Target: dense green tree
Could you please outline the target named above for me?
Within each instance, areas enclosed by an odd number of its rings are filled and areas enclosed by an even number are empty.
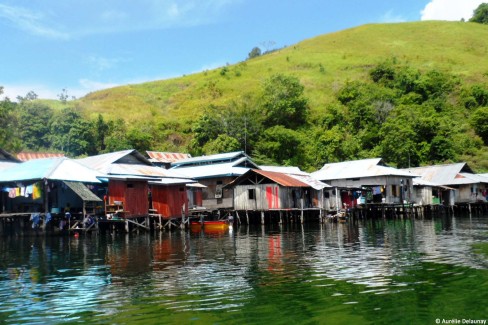
[[[288,129],[281,125],[277,125],[264,130],[261,141],[256,144],[256,148],[254,155],[264,161],[263,157],[268,158],[263,162],[289,166],[302,166],[303,148],[302,135],[297,131]]]
[[[258,47],[254,47],[250,52],[248,55],[248,59],[251,59],[259,56],[263,53],[261,53],[261,49]]]
[[[258,107],[250,97],[244,96],[240,100],[231,102],[224,106],[219,107],[211,105],[206,108],[204,113],[194,124],[192,129],[194,133],[194,137],[191,144],[191,149],[193,154],[208,154],[204,148],[207,143],[214,141],[221,135],[224,134],[233,139],[238,140],[239,146],[235,148],[250,153],[253,149],[254,145],[258,140],[262,130],[262,117],[259,112]]]
[[[125,136],[130,144],[131,148],[138,150],[140,152],[144,152],[151,149],[152,142],[152,138],[151,133],[147,126],[143,125],[136,125],[130,128]]]
[[[108,124],[109,128],[107,137],[105,137],[106,152],[113,152],[123,150],[132,149],[132,146],[127,137],[127,133],[128,131],[126,123],[121,117],[113,121],[109,121]]]
[[[48,106],[36,101],[22,101],[19,105],[19,122],[20,136],[24,149],[28,150],[37,151],[41,149],[46,149],[51,147],[50,127],[53,116],[53,110]]]
[[[18,135],[19,128],[17,116],[13,113],[16,107],[16,103],[11,102],[7,97],[0,102],[0,148],[1,148],[7,151],[18,151],[21,147],[21,141]],[[0,86],[0,95],[4,94],[3,93],[3,87]]]
[[[64,108],[53,115],[50,134],[52,148],[56,150],[64,151],[67,155],[72,156],[86,155],[93,154],[98,152],[95,131],[95,127],[94,123],[84,119],[78,110],[74,108]]]
[[[471,109],[476,108],[482,106],[488,106],[488,86],[481,84],[474,84],[468,88],[464,88],[461,94],[461,100],[465,107]]]
[[[220,134],[217,138],[208,142],[204,145],[203,150],[206,154],[214,154],[221,153],[238,151],[242,150],[240,142],[236,139],[226,134]]]
[[[295,129],[305,124],[309,109],[307,100],[304,95],[304,88],[296,77],[277,74],[272,76],[264,82],[261,103],[265,117],[264,124],[268,128],[276,125],[280,125],[290,129]]]
[[[472,18],[468,21],[484,24],[488,24],[488,3],[482,3],[475,9]]]
[[[105,122],[104,117],[100,114],[99,113],[96,121],[95,124],[95,132],[97,151],[102,152],[106,149],[106,144],[105,142],[108,135],[109,129],[109,124]]]
[[[473,113],[471,117],[471,123],[473,126],[477,134],[481,137],[484,142],[484,143],[488,145],[488,106],[486,107],[481,107],[477,109]]]
[[[82,119],[78,119],[71,126],[68,132],[68,138],[69,140],[67,150],[68,153],[73,156],[90,155],[94,155],[98,153],[97,146],[96,136],[95,131],[95,126],[92,122]]]

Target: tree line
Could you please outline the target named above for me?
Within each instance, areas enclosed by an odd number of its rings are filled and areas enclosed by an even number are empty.
[[[8,151],[57,151],[73,157],[91,155],[133,148],[139,150],[182,151],[197,155],[244,150],[258,163],[298,166],[305,170],[314,170],[326,163],[380,156],[396,167],[403,167],[459,161],[469,161],[482,170],[488,170],[486,152],[488,141],[488,83],[467,84],[451,74],[434,69],[422,71],[390,59],[371,68],[366,79],[346,82],[335,94],[334,100],[320,108],[311,109],[304,87],[296,76],[277,73],[263,82],[258,92],[246,94],[221,106],[209,104],[189,127],[158,116],[154,120],[129,124],[123,119],[106,120],[102,115],[87,117],[80,108],[73,104],[57,110],[31,94],[16,102],[5,99],[0,102],[0,147]]]

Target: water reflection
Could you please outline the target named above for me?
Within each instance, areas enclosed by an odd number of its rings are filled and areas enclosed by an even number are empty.
[[[1,263],[0,278],[0,323],[56,323],[76,321],[127,323],[133,321],[177,323],[192,321],[205,323],[228,322],[237,323],[288,322],[336,316],[343,320],[370,322],[379,312],[390,321],[395,321],[398,300],[408,309],[419,310],[408,321],[424,321],[435,316],[431,305],[440,299],[457,310],[474,311],[468,300],[488,298],[486,291],[476,291],[478,286],[488,283],[487,258],[472,251],[471,244],[486,241],[488,234],[487,218],[460,218],[448,217],[431,220],[376,220],[352,221],[344,224],[267,226],[254,228],[242,227],[218,233],[179,231],[132,235],[110,234],[102,236],[2,238],[0,242]]]

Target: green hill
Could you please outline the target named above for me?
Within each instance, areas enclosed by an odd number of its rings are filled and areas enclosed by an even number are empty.
[[[332,100],[333,93],[348,80],[366,79],[369,68],[387,59],[395,59],[422,70],[434,68],[450,72],[470,82],[481,82],[488,72],[488,26],[474,23],[429,21],[423,22],[388,24],[371,24],[334,33],[319,36],[256,58],[217,69],[172,79],[118,87],[90,93],[79,101],[79,105],[90,115],[100,113],[107,117],[123,116],[130,120],[145,120],[158,116],[186,121],[194,120],[195,115],[201,113],[202,108],[211,103],[219,105],[241,96],[243,92],[250,93],[257,92],[263,80],[275,73],[282,73],[297,76],[304,86],[312,110],[319,110]]]
[[[32,103],[21,104],[20,110],[11,109],[12,118],[19,120],[3,138],[9,140],[18,137],[15,147],[27,150],[58,150],[76,156],[133,148],[139,150],[184,151],[195,155],[244,150],[259,163],[301,166],[305,170],[317,169],[327,162],[382,156],[388,164],[400,167],[415,166],[448,162],[466,161],[478,172],[488,172],[488,33],[488,26],[474,23],[430,21],[392,24],[372,24],[312,38],[282,49],[272,51],[251,59],[216,69],[172,79],[123,86],[91,93],[80,99],[39,109]],[[63,105],[72,109],[62,109]]]

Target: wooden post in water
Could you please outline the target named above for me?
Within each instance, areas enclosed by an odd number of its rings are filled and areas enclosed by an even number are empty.
[[[240,217],[238,212],[236,209],[236,215],[239,226],[241,223]]]
[[[279,223],[281,226],[282,222],[282,212],[280,209],[279,214]]]
[[[246,210],[246,215],[247,225],[249,225],[249,219],[248,210]]]
[[[264,225],[265,223],[265,216],[264,211],[261,211],[261,224]]]

